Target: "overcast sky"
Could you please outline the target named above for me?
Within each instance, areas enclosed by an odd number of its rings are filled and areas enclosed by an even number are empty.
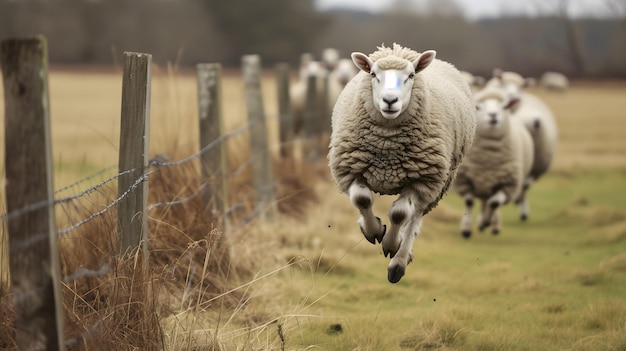
[[[554,8],[555,0],[520,0],[516,1],[506,0],[454,0],[462,7],[469,18],[488,17],[493,17],[503,13],[518,13],[534,15],[542,9],[549,10]],[[390,6],[395,0],[316,0],[318,7],[323,10],[340,7],[357,8],[365,9],[372,12],[379,12]],[[606,14],[607,10],[605,3],[606,0],[570,0],[570,9],[573,14],[578,16],[582,14],[595,15]]]

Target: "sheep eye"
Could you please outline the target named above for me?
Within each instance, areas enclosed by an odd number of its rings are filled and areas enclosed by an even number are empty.
[[[376,78],[376,73],[375,72],[371,72],[371,76],[372,78]]]
[[[414,73],[410,73],[408,77],[409,79],[413,79],[415,75]]]

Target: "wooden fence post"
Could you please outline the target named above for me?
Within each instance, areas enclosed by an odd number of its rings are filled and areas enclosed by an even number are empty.
[[[222,91],[221,86],[222,68],[220,64],[207,64],[197,64],[197,72],[200,145],[201,150],[225,134],[225,128],[222,111]],[[201,153],[201,175],[204,180],[214,179],[213,186],[205,190],[203,197],[204,204],[218,218],[222,219],[224,235],[228,235],[229,227],[229,221],[227,216],[228,204],[228,173],[229,173],[226,143],[222,141]]]
[[[319,101],[317,91],[317,76],[309,76],[307,79],[307,86],[305,104],[303,119],[304,119],[304,151],[303,155],[304,159],[310,162],[316,162],[319,158],[319,136],[320,132],[319,127]]]
[[[290,94],[289,95],[290,83],[290,69],[288,63],[278,63],[275,67],[277,78],[278,111],[279,121],[280,154],[282,158],[288,160],[293,159],[293,144],[292,144],[294,132],[293,127],[293,117],[291,109]]]
[[[7,226],[9,237],[10,258],[9,262],[16,332],[15,341],[19,350],[63,350],[63,318],[59,260],[55,223],[50,132],[47,49],[46,38],[38,37],[29,39],[7,39],[1,43],[0,64],[3,73],[5,104],[5,156],[7,214],[38,202],[45,205],[8,220]]]
[[[254,187],[258,195],[258,205],[262,206],[261,219],[271,218],[277,211],[275,201],[273,178],[273,164],[268,143],[267,130],[261,90],[261,61],[259,55],[243,55],[242,60],[243,78],[246,104],[248,112],[248,117],[251,128],[250,136],[251,140],[253,179]]]
[[[118,228],[120,236],[120,244],[119,251],[120,255],[131,254],[141,245],[145,256],[148,252],[146,243],[147,233],[147,215],[146,210],[147,204],[148,184],[145,172],[148,167],[150,99],[151,83],[151,55],[147,54],[124,52],[124,63],[122,93],[119,162],[119,173],[128,172],[118,178],[118,195],[123,198],[118,205]]]

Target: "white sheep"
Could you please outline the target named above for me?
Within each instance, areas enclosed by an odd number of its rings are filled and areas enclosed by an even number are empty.
[[[338,62],[335,68],[331,71],[330,75],[340,83],[344,87],[358,72],[357,68],[354,65],[351,59],[342,58]]]
[[[466,238],[471,237],[472,227],[471,222],[472,210],[475,198],[481,200],[481,213],[479,221],[479,227],[481,231],[491,225],[493,234],[498,234],[500,230],[499,215],[499,207],[519,197],[522,192],[533,162],[534,146],[529,133],[519,120],[511,115],[511,109],[520,102],[518,98],[509,99],[499,89],[489,88],[476,93],[474,97],[476,104],[477,115],[476,134],[472,145],[458,171],[454,184],[455,191],[465,199],[466,211],[461,223],[461,233]]]
[[[565,75],[561,73],[548,71],[543,74],[540,79],[539,83],[544,89],[552,91],[562,92],[568,89],[569,85],[569,80]]]
[[[465,71],[460,71],[464,79],[473,91],[477,91],[481,89],[485,84],[486,83],[485,78],[484,78],[480,76],[476,76],[469,72]]]
[[[328,70],[331,71],[336,67],[341,57],[339,52],[337,49],[333,48],[325,48],[322,52],[322,61],[325,65]]]
[[[327,90],[327,99],[329,111],[322,111],[320,118],[329,118],[328,114],[323,114],[329,112],[337,99],[343,87],[338,80],[330,76],[328,71],[323,63],[319,61],[310,60],[301,64],[300,71],[300,80],[291,85],[289,93],[294,123],[294,131],[297,135],[301,132],[304,124],[304,116],[307,92],[308,81],[309,77],[315,77],[316,81],[316,105],[321,107],[326,98],[325,94]],[[327,83],[327,89],[325,87]]]
[[[420,232],[423,216],[435,207],[449,188],[456,171],[472,141],[475,127],[475,113],[469,88],[456,68],[447,62],[435,59],[436,52],[431,50],[420,53],[394,43],[392,48],[383,46],[369,56],[356,52],[352,54],[353,61],[361,71],[345,87],[336,104],[332,114],[332,132],[328,158],[331,174],[339,190],[349,196],[351,202],[361,213],[358,223],[365,238],[372,243],[381,242],[384,255],[390,254],[391,260],[388,266],[388,280],[393,283],[398,282],[404,274],[407,266],[413,259],[412,244]],[[400,195],[389,210],[390,230],[374,215],[372,191],[384,195]]]
[[[531,172],[524,187],[524,190],[516,202],[522,204],[520,211],[520,219],[525,220],[528,218],[530,210],[528,204],[525,200],[526,193],[532,183],[536,181],[548,171],[552,164],[556,151],[558,139],[558,128],[553,114],[549,107],[540,99],[536,96],[526,91],[525,87],[531,86],[535,84],[534,78],[524,78],[519,74],[512,72],[505,72],[498,70],[494,70],[494,78],[487,83],[487,87],[498,88],[505,92],[509,98],[515,98],[521,100],[513,110],[515,118],[517,118],[525,125],[533,140],[534,146],[534,160]]]

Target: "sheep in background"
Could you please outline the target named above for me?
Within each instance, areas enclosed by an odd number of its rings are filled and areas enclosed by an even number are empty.
[[[308,79],[310,77],[315,77],[316,81],[317,99],[317,106],[322,106],[322,102],[325,101],[325,86],[327,83],[328,101],[329,112],[337,99],[343,87],[337,79],[331,77],[324,63],[318,61],[310,60],[301,64],[300,71],[300,79],[291,86],[289,91],[294,123],[294,134],[299,134],[303,128],[304,122],[304,112],[306,100]],[[329,118],[328,113],[324,116],[320,118]]]
[[[520,217],[522,221],[528,218],[530,210],[525,199],[527,191],[531,185],[548,171],[553,161],[557,146],[558,138],[558,128],[553,114],[549,107],[538,97],[528,92],[524,88],[535,84],[535,80],[531,78],[524,78],[515,72],[504,72],[500,70],[494,70],[494,78],[487,83],[487,87],[500,89],[511,99],[521,100],[513,110],[514,116],[522,122],[530,133],[534,144],[534,160],[530,176],[527,180],[523,191],[515,202],[521,204],[520,211]]]
[[[483,77],[477,76],[474,75],[466,71],[460,71],[463,77],[467,83],[474,92],[479,90],[485,85],[486,81]]]
[[[540,86],[547,90],[552,91],[562,92],[567,90],[569,86],[569,82],[567,77],[564,74],[556,72],[551,72],[549,71],[544,73],[541,77],[539,81]]]
[[[354,65],[351,59],[340,59],[337,64],[336,68],[329,74],[335,79],[344,87],[358,72],[357,68]]]
[[[491,225],[493,235],[500,233],[499,207],[520,197],[533,163],[534,146],[529,133],[518,118],[511,116],[511,111],[519,102],[518,98],[509,99],[499,89],[489,88],[476,93],[474,99],[476,103],[477,117],[476,134],[472,145],[459,169],[454,184],[455,191],[465,199],[466,211],[461,223],[461,233],[466,238],[471,237],[472,227],[472,210],[475,198],[481,199],[481,213],[478,226],[481,231]]]
[[[352,203],[361,213],[358,223],[365,238],[372,243],[381,242],[384,254],[392,256],[388,268],[388,281],[397,283],[405,273],[406,267],[413,259],[412,244],[419,234],[424,215],[433,209],[449,188],[460,164],[473,139],[475,127],[475,112],[469,87],[457,69],[449,63],[435,59],[435,50],[420,53],[394,43],[392,48],[382,46],[369,56],[356,52],[352,54],[352,59],[361,72],[346,85],[337,102],[332,114],[332,132],[328,158],[332,177],[340,191],[348,195]],[[372,208],[374,198],[372,192],[384,195],[400,195],[389,210],[390,230],[375,215]]]
[[[322,52],[322,61],[328,70],[331,71],[335,69],[341,57],[338,50],[333,48],[325,48]]]

